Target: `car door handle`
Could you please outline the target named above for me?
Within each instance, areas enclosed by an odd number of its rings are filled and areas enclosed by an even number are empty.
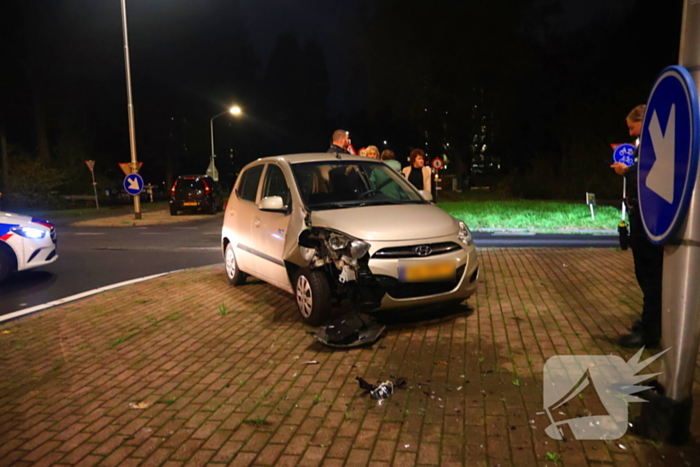
[[[260,219],[256,217],[255,219],[254,217],[253,223],[254,227],[259,228],[261,223]]]

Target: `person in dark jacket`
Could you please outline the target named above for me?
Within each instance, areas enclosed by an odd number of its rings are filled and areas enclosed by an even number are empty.
[[[638,154],[639,145],[635,151],[635,164],[631,166],[620,163],[615,163],[611,166],[617,174],[625,176],[627,180],[627,204],[630,220],[630,247],[632,248],[636,278],[643,294],[643,305],[641,319],[633,324],[630,334],[622,335],[619,341],[620,345],[628,348],[655,347],[659,345],[661,334],[661,309],[663,262],[663,246],[651,243],[645,233],[638,204],[637,193],[638,168],[636,163]],[[646,105],[639,105],[630,112],[626,120],[630,136],[639,138],[641,131]]]
[[[330,148],[325,152],[330,153],[339,153],[348,154],[347,149],[348,145],[350,144],[350,140],[348,136],[348,132],[344,130],[338,129],[333,134]]]

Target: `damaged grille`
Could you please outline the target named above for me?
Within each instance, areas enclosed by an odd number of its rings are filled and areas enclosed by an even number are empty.
[[[441,243],[437,243],[416,245],[386,248],[377,251],[372,257],[378,259],[414,258],[434,256],[451,252],[458,250],[462,247],[453,242],[443,242]]]
[[[436,282],[410,282],[404,283],[400,282],[395,278],[388,276],[374,276],[385,290],[387,294],[396,299],[404,299],[422,297],[444,293],[451,291],[458,285],[464,273],[466,266],[464,265],[456,269],[456,277],[454,281]]]

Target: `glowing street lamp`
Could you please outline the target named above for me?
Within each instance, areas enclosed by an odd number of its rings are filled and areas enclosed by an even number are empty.
[[[214,160],[216,156],[215,154],[214,139],[214,128],[213,123],[215,119],[223,115],[228,113],[232,115],[237,117],[242,115],[242,110],[240,106],[235,105],[228,109],[214,116],[210,120],[210,127],[211,149],[210,164],[207,170],[207,175],[211,176],[216,181],[218,181],[218,172],[215,166]]]

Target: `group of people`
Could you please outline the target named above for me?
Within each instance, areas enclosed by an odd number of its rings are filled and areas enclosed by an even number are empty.
[[[392,150],[386,149],[380,153],[377,146],[371,145],[360,150],[358,155],[377,159],[385,162],[389,166],[397,171],[402,173],[409,182],[418,189],[431,192],[431,170],[426,165],[425,151],[419,148],[413,149],[409,155],[410,165],[402,169],[401,163],[396,160],[395,154]],[[342,153],[349,154],[348,149],[350,145],[350,139],[346,130],[336,130],[333,134],[330,148],[326,151],[329,153]]]

